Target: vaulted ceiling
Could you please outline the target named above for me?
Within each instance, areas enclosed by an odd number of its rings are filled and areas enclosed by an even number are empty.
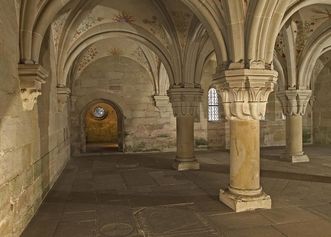
[[[331,43],[328,36],[331,7],[331,0],[285,0],[271,1],[249,0],[183,0],[179,1],[165,0],[15,0],[21,32],[20,39],[21,63],[38,63],[42,43],[48,31],[53,43],[57,70],[58,84],[65,86],[84,67],[97,58],[109,55],[120,55],[132,58],[145,66],[152,76],[158,74],[156,67],[162,64],[165,68],[172,86],[194,86],[199,84],[203,65],[211,53],[215,52],[219,69],[244,68],[272,68],[275,54],[278,67],[282,70],[285,77],[283,84],[291,87],[300,85],[304,87],[309,86],[309,78],[299,79],[305,73],[310,74],[318,57],[327,50]],[[316,48],[316,42],[324,48]]]

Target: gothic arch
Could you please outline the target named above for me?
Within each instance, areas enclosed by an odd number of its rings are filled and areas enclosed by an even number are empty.
[[[80,13],[85,12],[90,7],[97,4],[98,1],[90,2],[92,1],[86,1],[82,4],[77,0],[60,0],[46,1],[41,7],[39,11],[35,15],[35,1],[24,0],[22,4],[21,15],[21,19],[20,42],[21,54],[20,58],[22,63],[39,63],[39,56],[40,48],[46,32],[48,28],[58,15],[70,6],[77,7],[80,9]],[[187,6],[203,23],[207,30],[214,44],[217,57],[223,62],[227,61],[227,51],[223,34],[221,30],[220,23],[211,12],[210,8],[200,1],[193,2],[188,0],[181,0],[181,2]]]
[[[243,61],[245,57],[245,50],[244,21],[245,17],[244,14],[243,1],[224,1],[224,5],[226,9],[225,12],[227,21],[228,29],[227,40],[228,38],[228,47],[230,48],[229,53],[229,58],[232,64],[233,62],[236,68],[236,64],[242,64],[238,67],[243,67]]]
[[[284,71],[284,67],[282,63],[277,55],[275,55],[273,60],[273,64],[275,69],[278,73],[278,81],[277,79],[278,86],[278,90],[284,90],[287,88],[285,88],[287,84],[286,76],[286,72]]]
[[[311,5],[318,4],[331,4],[329,0],[310,0],[298,1],[298,0],[287,9],[285,14],[283,18],[281,23],[281,27],[279,28],[282,28],[285,24],[294,14],[302,9]]]
[[[324,53],[330,49],[331,45],[331,20],[324,23],[316,30],[307,43],[304,49],[302,55],[303,53],[302,59],[299,63],[299,71],[298,75],[299,79],[299,84],[302,89],[309,89],[310,82],[313,70],[317,60]]]
[[[196,1],[188,0],[181,0],[185,5],[191,9],[191,10],[197,17],[202,23],[207,30],[208,34],[212,41],[215,48],[216,57],[219,63],[225,63],[229,62],[225,28],[226,30],[224,18],[220,13],[216,16],[212,12],[214,11],[209,7],[205,1],[195,0]],[[216,3],[215,4],[217,7]]]
[[[178,78],[176,78],[173,69],[172,64],[170,60],[170,55],[165,48],[161,47],[162,44],[159,43],[157,39],[149,35],[149,37],[145,36],[147,34],[140,34],[130,30],[126,30],[119,28],[111,29],[106,27],[102,28],[98,28],[99,32],[87,32],[84,38],[74,45],[70,51],[69,56],[62,63],[63,69],[63,75],[59,78],[62,78],[62,81],[59,81],[59,84],[66,85],[66,81],[69,75],[71,69],[74,62],[83,50],[94,43],[100,40],[125,37],[139,42],[143,44],[154,52],[160,59],[164,65],[167,71],[169,78],[171,84],[175,84],[179,83]]]
[[[249,15],[248,19],[246,23],[246,39],[248,40],[247,45],[247,58],[249,61],[249,67],[253,67],[264,68],[266,64],[271,64],[273,59],[274,47],[276,40],[279,31],[282,18],[288,6],[289,0],[265,1],[253,0],[255,1],[250,1],[247,15]]]
[[[208,37],[204,28],[200,22],[198,27],[193,27],[193,32],[191,32],[192,36],[188,44],[185,53],[184,60],[184,80],[185,84],[199,85],[201,80],[201,76],[204,64],[210,54],[215,51],[212,42]]]

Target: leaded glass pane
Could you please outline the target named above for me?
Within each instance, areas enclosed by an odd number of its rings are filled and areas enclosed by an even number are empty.
[[[105,117],[106,117],[107,113],[107,111],[102,107],[98,106],[94,109],[93,114],[95,117],[96,118],[101,119]]]
[[[211,88],[208,93],[208,120],[211,121],[218,121],[219,119],[219,112],[218,95],[216,89],[212,88]]]

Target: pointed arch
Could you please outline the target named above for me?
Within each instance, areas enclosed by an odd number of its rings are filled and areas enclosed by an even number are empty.
[[[289,0],[261,1],[259,0],[252,0],[249,5],[247,17],[250,18],[246,20],[246,26],[247,52],[247,56],[249,67],[263,68],[271,64],[273,59],[274,47],[278,33],[279,33],[281,22],[287,8],[290,2]]]
[[[127,38],[138,42],[144,45],[151,50],[158,56],[165,67],[169,76],[170,83],[171,85],[180,83],[177,76],[172,63],[170,54],[164,46],[153,36],[148,32],[142,29],[135,27],[136,28],[131,28],[124,24],[116,23],[108,23],[100,25],[86,32],[69,50],[67,56],[61,63],[60,71],[62,71],[60,78],[59,84],[63,85],[67,85],[67,79],[69,75],[74,62],[77,58],[86,48],[95,43],[101,40],[115,38]]]
[[[225,23],[226,22],[222,22],[223,16],[219,15],[217,17],[213,14],[213,10],[208,7],[206,1],[196,0],[181,0],[186,6],[190,8],[192,12],[196,15],[206,29],[212,41],[215,48],[216,57],[219,64],[224,63],[228,63],[229,60],[227,44],[225,34],[222,30],[222,28],[226,30]]]
[[[321,25],[313,34],[310,38],[305,47],[302,53],[301,61],[300,59],[299,64],[299,84],[300,88],[305,89],[309,89],[310,82],[313,70],[317,60],[322,54],[330,49],[331,45],[331,19]]]

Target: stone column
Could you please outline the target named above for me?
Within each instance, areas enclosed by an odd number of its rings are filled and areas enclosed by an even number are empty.
[[[215,75],[214,82],[222,99],[225,115],[230,122],[230,180],[228,188],[220,191],[219,199],[228,206],[237,212],[252,210],[259,208],[271,209],[271,200],[270,196],[264,193],[260,184],[260,125],[259,120],[263,119],[265,115],[266,105],[269,95],[273,90],[277,77],[277,72],[272,70],[254,69],[235,69],[221,72]]]
[[[303,149],[303,145],[302,136],[303,134],[302,129],[302,117],[305,113],[308,103],[312,93],[311,90],[302,90],[291,89],[279,92],[278,96],[282,104],[283,112],[286,116],[286,151],[280,158],[288,160],[294,163],[305,162],[309,162],[308,156],[304,154]]]
[[[177,139],[177,151],[176,158],[173,165],[174,168],[179,171],[190,170],[196,170],[200,169],[200,164],[196,159],[194,155],[194,120],[197,115],[197,113],[200,103],[202,94],[202,90],[199,88],[171,88],[168,92],[173,109],[174,115],[176,117]]]

